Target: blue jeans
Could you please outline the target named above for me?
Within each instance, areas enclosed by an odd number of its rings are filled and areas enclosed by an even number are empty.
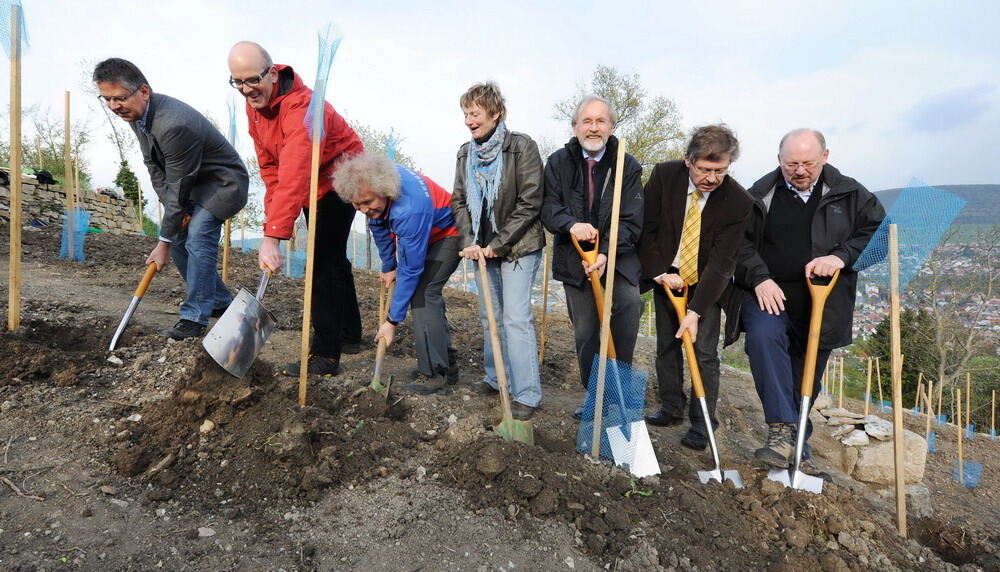
[[[219,243],[223,221],[216,218],[212,213],[197,204],[191,214],[191,219],[186,229],[182,229],[171,245],[170,252],[173,260],[186,284],[186,295],[180,307],[179,317],[206,326],[213,309],[227,306],[232,300],[231,294],[219,275],[217,268]]]
[[[509,382],[512,400],[527,406],[538,407],[542,397],[538,359],[538,352],[531,307],[531,292],[533,283],[542,259],[541,249],[512,261],[495,258],[487,260],[487,269],[490,280],[491,293],[504,360],[504,366]],[[481,294],[479,298],[480,316],[484,333],[484,357],[485,381],[494,388],[498,388],[497,377],[486,307]]]

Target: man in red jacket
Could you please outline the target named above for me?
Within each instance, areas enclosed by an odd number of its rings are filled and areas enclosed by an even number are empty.
[[[279,241],[291,238],[294,222],[301,212],[308,210],[312,145],[310,134],[303,122],[313,92],[289,66],[273,63],[269,54],[257,43],[240,41],[231,50],[228,60],[231,75],[229,83],[245,97],[250,134],[254,142],[262,178],[266,187],[264,198],[264,235],[259,252],[260,268],[281,269],[283,261]],[[312,319],[314,333],[311,343],[308,373],[329,376],[338,374],[341,354],[346,344],[355,345],[361,342],[361,322],[351,264],[346,255],[346,247],[355,210],[332,192],[332,174],[340,160],[363,152],[363,145],[357,134],[330,104],[326,103],[318,192],[316,242],[313,288],[319,294],[313,300]],[[299,363],[295,362],[284,367],[281,372],[290,376],[299,376]]]

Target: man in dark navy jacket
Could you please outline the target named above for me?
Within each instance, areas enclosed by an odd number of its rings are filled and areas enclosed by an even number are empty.
[[[681,334],[687,330],[693,340],[704,385],[709,413],[714,426],[718,425],[715,415],[719,384],[718,348],[722,308],[729,294],[738,251],[752,204],[751,196],[727,173],[731,164],[739,156],[739,143],[731,130],[723,125],[710,125],[696,128],[689,142],[683,161],[669,161],[656,165],[645,187],[644,225],[639,250],[645,287],[653,286],[657,332],[656,368],[661,410],[645,418],[652,426],[682,425],[688,401],[684,388]],[[704,450],[708,441],[707,425],[696,399],[691,399],[689,413],[691,427],[681,440],[683,445],[696,450]],[[683,321],[679,319],[664,289],[681,290],[686,283],[689,287],[687,314]]]
[[[800,386],[812,303],[806,281],[813,277],[831,277],[838,269],[841,273],[825,305],[812,399],[820,392],[820,380],[831,350],[851,343],[857,273],[851,269],[886,214],[878,199],[855,179],[846,176],[827,162],[829,153],[822,133],[811,129],[798,129],[785,134],[779,145],[779,167],[756,182],[749,190],[755,201],[735,273],[735,291],[726,314],[741,320],[727,320],[726,344],[736,340],[741,329],[747,332],[745,346],[768,427],[767,443],[755,452],[756,459],[775,467],[786,467],[792,455],[799,416]]]

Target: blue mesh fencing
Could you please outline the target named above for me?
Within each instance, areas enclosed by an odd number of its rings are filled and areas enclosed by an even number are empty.
[[[884,413],[888,413],[892,411],[892,401],[877,401],[879,411]]]
[[[959,475],[959,462],[956,458],[953,462],[953,472],[952,477],[955,482],[959,482],[967,487],[974,488],[978,487],[983,467],[982,464],[970,461],[963,461],[962,468],[962,476]]]
[[[609,437],[608,429],[618,427],[624,440],[634,444],[630,423],[644,421],[645,397],[647,382],[647,373],[633,368],[632,364],[612,359],[608,359],[605,377],[600,436],[600,457],[605,460],[614,461],[614,452]],[[586,399],[583,406],[582,417],[576,444],[578,451],[590,454],[592,450],[594,425],[595,421],[597,380],[600,356],[595,354],[593,361]]]
[[[25,52],[30,45],[29,36],[22,4],[19,0],[0,0],[0,41],[9,60],[13,57],[12,50],[12,19],[11,15],[14,7],[18,7],[19,11],[18,24],[19,29],[20,49],[21,53]]]
[[[911,279],[916,275],[951,224],[965,206],[966,200],[949,192],[929,186],[916,179],[912,179],[908,187],[899,194],[891,206],[886,216],[853,267],[855,271],[869,270],[869,274],[882,275],[888,283],[888,254],[889,224],[897,224],[900,272],[899,287],[902,292]]]
[[[227,106],[229,117],[229,122],[228,126],[227,139],[231,145],[235,148],[238,142],[237,120],[236,113],[236,100],[234,94],[230,93],[227,99]]]
[[[967,440],[973,441],[975,438],[975,424],[969,424],[964,427],[964,435]]]
[[[304,125],[311,133],[313,142],[320,141],[324,135],[325,96],[330,69],[334,58],[343,36],[339,28],[332,24],[328,24],[318,35],[318,49],[319,53],[316,78],[310,103],[304,119]]]
[[[948,414],[942,414],[940,415],[935,415],[934,420],[938,427],[945,427],[947,423],[948,419]]]
[[[69,259],[76,262],[85,262],[84,249],[84,242],[88,227],[91,214],[78,206],[74,210],[69,220],[73,222],[71,226],[67,221],[67,212],[63,210],[62,220],[63,226],[59,257],[62,259]],[[70,249],[70,227],[72,226],[72,249]]]
[[[399,143],[401,142],[401,138],[393,132],[391,132],[385,139],[386,155],[390,162],[395,162]]]
[[[997,438],[997,430],[995,429],[991,429],[989,433],[991,439],[995,441]]]
[[[928,444],[928,453],[936,453],[936,432],[932,431],[928,436],[927,442]]]

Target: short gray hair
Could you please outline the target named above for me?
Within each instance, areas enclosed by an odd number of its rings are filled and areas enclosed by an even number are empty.
[[[699,126],[693,130],[685,154],[685,158],[692,162],[699,160],[716,161],[721,161],[728,158],[729,161],[734,162],[738,159],[740,151],[738,139],[731,129],[725,124]]]
[[[821,152],[826,151],[826,141],[824,136],[820,131],[810,128],[797,128],[785,134],[781,139],[779,143],[779,155],[781,152],[788,138],[806,134],[810,134],[814,136],[819,143]]]
[[[348,159],[337,166],[333,178],[333,187],[340,198],[347,203],[354,203],[358,197],[365,189],[370,189],[377,197],[392,199],[398,198],[400,194],[400,177],[394,164],[383,155],[378,153],[364,152]]]
[[[583,107],[592,102],[597,101],[605,104],[608,108],[611,121],[613,128],[618,124],[618,116],[611,102],[605,98],[595,94],[588,94],[581,99],[576,105],[571,122],[572,127],[576,125],[579,114]]]

